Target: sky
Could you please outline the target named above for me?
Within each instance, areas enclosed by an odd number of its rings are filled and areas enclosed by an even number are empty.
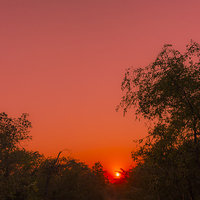
[[[171,0],[165,1],[155,0],[50,0],[0,0],[0,89],[1,95],[0,102],[1,108],[0,112],[5,112],[11,117],[20,117],[22,113],[29,113],[29,118],[33,127],[30,132],[33,140],[24,144],[27,149],[37,151],[46,156],[55,156],[63,149],[69,149],[61,154],[65,156],[71,156],[90,166],[99,161],[110,174],[122,168],[126,170],[132,165],[131,152],[135,147],[133,141],[144,137],[148,134],[144,119],[135,121],[134,109],[130,109],[124,118],[122,109],[116,113],[115,109],[124,94],[121,90],[121,85],[126,69],[130,67],[145,67],[154,60],[165,44],[171,44],[182,52],[191,39],[200,43],[200,0]]]

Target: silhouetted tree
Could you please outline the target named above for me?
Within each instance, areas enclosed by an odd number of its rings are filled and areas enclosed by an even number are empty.
[[[122,83],[122,90],[126,90],[126,94],[123,97],[117,109],[122,106],[125,114],[132,106],[136,108],[136,116],[142,116],[150,122],[148,136],[144,139],[139,140],[140,148],[132,152],[132,156],[135,161],[142,160],[143,164],[141,169],[152,167],[156,169],[156,174],[153,169],[151,175],[147,180],[150,180],[154,186],[152,189],[153,194],[156,190],[157,199],[174,199],[175,195],[179,199],[184,198],[199,199],[200,195],[199,191],[200,185],[200,164],[199,155],[200,143],[199,139],[200,129],[200,46],[195,42],[191,41],[190,45],[187,45],[187,49],[186,53],[182,54],[177,50],[173,49],[171,45],[165,45],[157,57],[155,61],[145,68],[129,68]],[[174,188],[178,188],[176,192],[168,192]]]
[[[96,162],[92,168],[92,171],[97,178],[98,178],[98,182],[103,186],[107,183],[108,183],[107,171],[104,170],[103,167],[100,162]]]
[[[59,158],[51,171],[51,178],[48,183],[48,193],[45,193],[46,188],[45,184],[48,176],[49,176],[49,170],[52,169],[50,163],[55,162],[55,160],[51,158],[46,159],[43,163],[41,163],[40,169],[38,172],[38,181],[39,195],[41,199],[45,198],[51,200],[57,199],[64,200],[95,199],[100,200],[104,200],[104,194],[101,180],[99,178],[88,166],[72,158],[68,158],[62,157],[64,158]]]
[[[34,199],[31,195],[36,193],[37,188],[36,187],[36,178],[34,174],[34,170],[39,166],[39,160],[40,156],[38,152],[27,151],[20,146],[20,142],[30,139],[32,138],[29,135],[29,130],[31,127],[31,123],[27,120],[28,114],[24,114],[19,118],[15,119],[15,118],[8,117],[8,115],[4,113],[0,113],[0,199],[5,200],[11,200],[18,199],[16,200],[25,199]]]

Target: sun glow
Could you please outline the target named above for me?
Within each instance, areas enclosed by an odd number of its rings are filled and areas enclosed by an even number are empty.
[[[119,177],[120,175],[120,173],[118,172],[116,172],[116,176]]]

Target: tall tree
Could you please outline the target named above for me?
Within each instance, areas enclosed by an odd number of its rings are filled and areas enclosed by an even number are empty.
[[[182,167],[183,174],[180,175],[175,181],[187,182],[186,186],[184,185],[188,190],[192,199],[194,199],[198,196],[197,191],[200,181],[200,163],[199,152],[200,144],[199,140],[200,128],[200,45],[197,43],[192,41],[188,46],[187,44],[186,52],[182,54],[181,52],[172,48],[172,45],[165,45],[162,50],[158,55],[155,61],[144,68],[137,68],[139,69],[129,68],[126,72],[125,77],[122,83],[122,90],[126,92],[121,101],[117,109],[121,106],[124,110],[124,115],[131,106],[136,107],[136,116],[142,116],[150,122],[154,121],[153,126],[150,126],[148,136],[143,144],[138,150],[132,152],[133,159],[143,158],[143,161],[149,161],[162,167],[166,170],[166,166],[172,166],[167,172],[172,174]],[[183,175],[186,174],[186,180],[180,179],[181,175]],[[193,172],[189,171],[189,168],[193,168]],[[190,178],[195,176],[195,180]],[[142,138],[139,142],[143,142]]]
[[[36,184],[36,177],[34,173],[35,169],[38,167],[40,158],[41,157],[38,152],[27,151],[21,146],[21,142],[31,139],[31,136],[29,136],[29,131],[32,126],[28,119],[28,114],[23,114],[18,118],[10,118],[7,114],[3,112],[4,113],[0,113],[0,199],[4,200],[19,199],[17,200],[24,199],[36,199],[31,195],[36,194],[37,189]]]
[[[16,119],[17,118],[12,118],[7,116],[7,114],[3,112],[4,113],[0,113],[0,158],[1,162],[0,166],[0,170],[4,172],[4,177],[9,177],[11,170],[10,168],[12,165],[13,160],[10,158],[11,152],[12,152],[17,149],[22,141],[26,140],[31,139],[31,136],[29,136],[29,129],[32,127],[31,124],[27,118],[29,114],[22,114],[22,116]]]

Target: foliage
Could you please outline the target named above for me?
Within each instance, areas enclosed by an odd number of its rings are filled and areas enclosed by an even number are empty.
[[[12,165],[9,165],[10,169],[10,172],[9,177],[5,177],[4,174],[3,170],[0,176],[0,193],[1,199],[34,199],[32,195],[36,195],[38,189],[37,188],[36,183],[37,185],[36,177],[34,173],[37,168],[39,164],[39,161],[41,156],[36,152],[26,151],[25,149],[19,150],[21,149],[17,149],[11,153],[10,154],[10,160],[12,160]]]
[[[103,186],[109,182],[108,180],[107,171],[105,171],[104,172],[103,167],[100,162],[96,162],[92,168],[92,171],[94,174],[98,179],[100,184]]]
[[[132,156],[135,161],[142,162],[133,173],[138,175],[138,170],[141,171],[151,169],[149,174],[145,176],[147,181],[148,188],[152,188],[151,194],[160,195],[152,197],[158,199],[174,199],[175,195],[178,199],[187,198],[196,199],[200,198],[199,187],[200,189],[200,157],[199,159],[200,147],[199,135],[200,133],[200,45],[192,41],[186,48],[186,53],[182,54],[177,50],[173,49],[171,45],[165,45],[157,57],[155,61],[146,67],[137,69],[129,68],[126,72],[124,80],[122,83],[122,90],[126,90],[126,94],[123,97],[117,109],[121,106],[124,110],[124,115],[131,106],[136,107],[136,116],[142,116],[149,121],[149,129],[148,136],[144,139],[139,140],[140,147],[132,152]],[[168,192],[173,190],[177,188],[176,192]],[[155,187],[149,187],[150,185]]]
[[[11,151],[19,146],[20,142],[26,140],[31,139],[31,136],[27,135],[29,134],[29,129],[32,127],[30,122],[27,120],[28,114],[25,113],[20,117],[16,119],[17,118],[9,118],[7,114],[3,112],[4,113],[0,113],[0,150],[1,154],[3,154]]]
[[[62,157],[64,158],[59,159],[54,168],[51,175],[51,179],[49,181],[49,186],[47,195],[45,193],[45,189],[46,181],[48,177],[49,173],[49,169],[54,158],[48,158],[42,163],[38,172],[38,181],[39,195],[41,199],[47,199],[49,200],[54,199],[67,200],[67,199],[71,200],[92,199],[103,200],[104,198],[102,183],[99,178],[87,165],[69,157],[69,158]]]
[[[29,135],[29,130],[31,127],[31,123],[27,120],[28,114],[24,114],[18,119],[8,117],[8,115],[4,113],[0,113],[0,199],[4,200],[11,199],[32,199],[31,195],[37,191],[36,184],[36,180],[34,175],[34,171],[37,167],[39,163],[38,163],[40,156],[38,152],[27,151],[20,146],[20,142],[30,139],[32,138]]]

